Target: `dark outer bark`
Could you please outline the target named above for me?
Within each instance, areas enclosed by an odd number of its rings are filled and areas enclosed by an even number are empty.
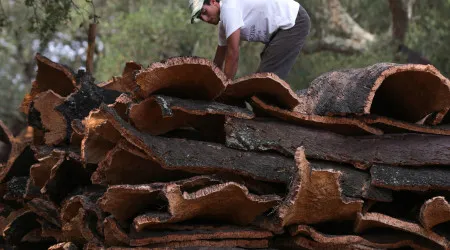
[[[115,102],[115,100],[121,93],[116,91],[108,90],[103,89],[95,85],[94,79],[90,74],[80,71],[77,77],[80,83],[80,89],[74,93],[67,97],[66,101],[55,109],[62,113],[67,123],[67,128],[66,139],[68,143],[70,140],[70,136],[72,133],[72,128],[71,124],[73,120],[77,119],[82,120],[89,115],[90,111],[98,107],[103,103],[107,104],[111,104]]]
[[[326,73],[315,79],[307,90],[297,92],[301,100],[297,110],[302,113],[322,115],[363,114],[374,114],[411,122],[416,122],[432,112],[438,112],[450,106],[450,91],[448,82],[434,67],[422,65],[402,65],[387,63],[379,63],[366,68],[342,70]],[[375,85],[377,81],[382,81],[380,86]]]
[[[113,110],[103,104],[100,111],[108,120],[122,135],[128,141],[132,144],[145,151],[148,155],[161,164],[164,168],[171,169],[176,169],[199,174],[205,174],[225,172],[243,175],[259,180],[282,183],[289,183],[291,178],[291,174],[296,165],[292,159],[269,153],[262,153],[244,152],[228,148],[220,144],[171,138],[163,138],[142,133],[123,121]]]
[[[344,196],[356,198],[364,198],[366,199],[384,202],[391,202],[393,199],[392,195],[392,191],[383,188],[379,188],[372,185],[371,184],[370,174],[364,171],[355,169],[350,166],[343,165],[339,165],[334,163],[319,161],[309,161],[313,170],[331,170],[338,171],[342,173],[340,180],[340,185],[342,189],[342,193]]]
[[[23,200],[24,195],[25,195],[27,183],[28,181],[28,177],[24,176],[25,177],[16,177],[10,178],[12,179],[7,182],[7,193],[2,197],[6,200],[10,200],[19,201]]]
[[[34,158],[34,154],[30,146],[26,146],[20,154],[11,164],[8,170],[3,179],[3,181],[6,181],[10,179],[15,176],[28,176],[31,165],[37,163],[36,159]],[[6,168],[1,171],[2,172],[7,169]]]
[[[394,190],[415,190],[419,191],[438,190],[450,190],[450,169],[443,167],[416,168],[398,167],[381,165],[376,165],[371,168],[372,185],[382,187]]]
[[[226,146],[242,150],[265,151],[276,151],[287,156],[293,156],[297,147],[304,146],[307,157],[313,159],[327,160],[352,164],[369,166],[374,163],[392,165],[424,166],[429,165],[450,165],[450,139],[445,136],[418,134],[396,134],[377,136],[343,136],[326,131],[313,129],[270,120],[245,120],[230,118],[225,122],[226,138]]]

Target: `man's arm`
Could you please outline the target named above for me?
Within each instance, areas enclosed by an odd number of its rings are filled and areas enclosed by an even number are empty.
[[[225,61],[225,65],[224,72],[228,78],[232,80],[235,76],[238,68],[239,54],[240,31],[240,29],[237,29],[232,35],[228,37],[227,42]]]
[[[219,46],[221,45],[217,46],[216,53],[214,59],[214,63],[222,70],[223,70],[223,66],[227,50],[227,46]]]

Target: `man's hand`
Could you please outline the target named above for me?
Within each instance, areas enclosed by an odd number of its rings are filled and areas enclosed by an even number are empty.
[[[227,40],[226,54],[225,59],[225,65],[224,72],[228,78],[232,80],[235,76],[238,68],[239,54],[240,33],[240,29],[237,29]]]

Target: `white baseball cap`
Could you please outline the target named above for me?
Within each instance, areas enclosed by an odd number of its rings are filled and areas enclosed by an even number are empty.
[[[189,7],[192,11],[191,16],[191,23],[197,22],[200,21],[199,16],[201,13],[202,7],[203,9],[204,0],[189,0]]]

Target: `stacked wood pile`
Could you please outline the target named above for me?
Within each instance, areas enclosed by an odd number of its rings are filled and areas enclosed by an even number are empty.
[[[21,109],[28,115],[30,129],[14,138],[0,122],[0,138],[7,152],[0,158],[1,208],[0,219],[1,241],[5,249],[117,249],[186,248],[357,249],[411,248],[416,249],[449,249],[450,231],[450,126],[450,82],[431,66],[380,63],[366,68],[326,73],[316,79],[308,89],[294,93],[287,83],[270,73],[253,75],[230,82],[220,70],[207,60],[199,58],[173,58],[144,68],[133,62],[127,63],[122,75],[96,86],[92,77],[82,71],[76,73],[37,54],[38,74],[30,92],[25,98]]]

